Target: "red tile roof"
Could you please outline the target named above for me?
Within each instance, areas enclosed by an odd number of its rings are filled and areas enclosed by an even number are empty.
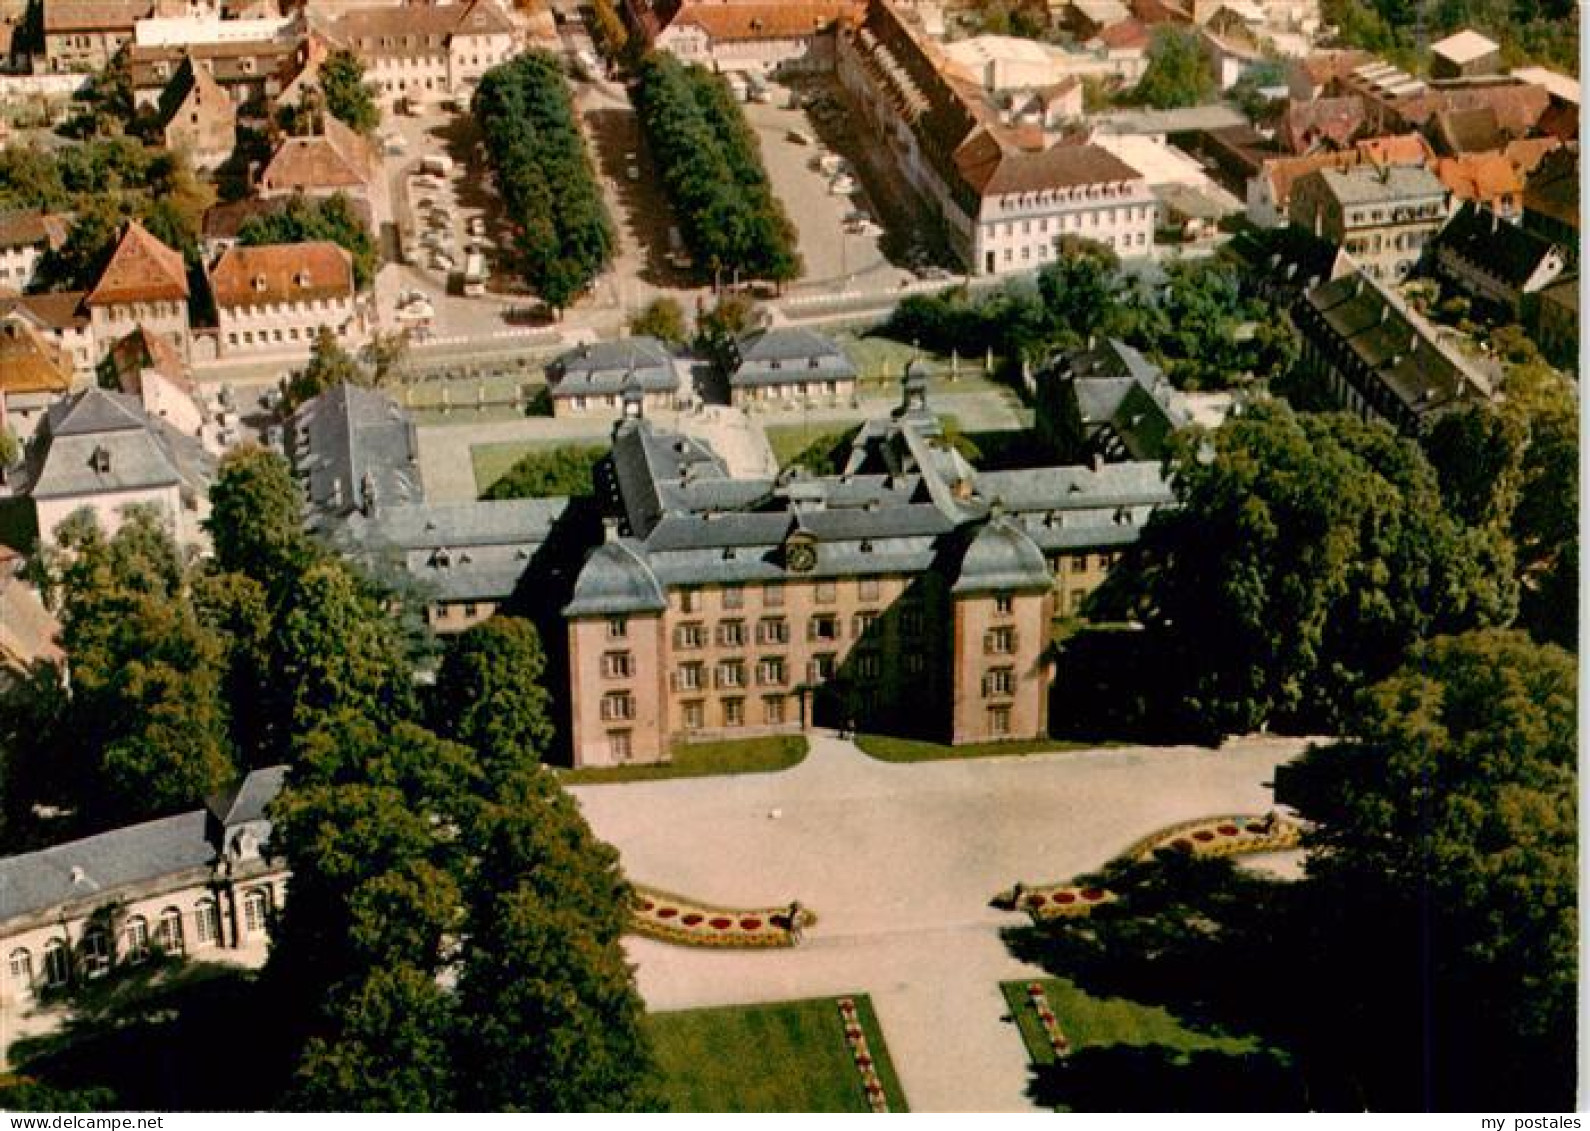
[[[0,248],[15,248],[44,245],[52,249],[58,248],[65,242],[68,227],[66,218],[59,215],[33,211],[19,211],[0,215]]]
[[[1349,147],[1354,137],[1363,126],[1365,115],[1363,100],[1356,95],[1305,101],[1289,100],[1277,131],[1284,145],[1293,153],[1306,154],[1321,146],[1332,149],[1344,149]]]
[[[1523,191],[1523,181],[1514,165],[1500,152],[1463,155],[1438,161],[1435,171],[1443,183],[1460,199],[1490,202],[1509,195],[1516,197]]]
[[[796,38],[831,28],[837,21],[858,16],[860,6],[850,0],[822,0],[822,2],[785,3],[686,3],[675,14],[669,26],[692,25],[698,27],[713,41],[747,41]]]
[[[353,293],[352,259],[346,251],[334,243],[320,241],[307,243],[234,247],[225,252],[210,273],[210,284],[218,308],[348,297]]]
[[[1151,39],[1151,33],[1148,27],[1141,19],[1130,18],[1102,28],[1094,38],[1110,50],[1146,49]]]
[[[89,307],[151,301],[185,301],[189,295],[186,267],[181,254],[164,244],[134,220],[128,223],[114,253],[95,286],[84,300]]]
[[[3,317],[0,321],[0,395],[45,392],[67,392],[72,380],[72,367],[59,351],[34,330],[24,319]]]
[[[363,139],[332,116],[326,115],[323,122],[323,133],[307,137],[286,138],[282,141],[260,177],[260,186],[269,191],[340,189],[368,189],[372,174],[369,149]]]
[[[110,356],[122,392],[142,396],[142,372],[148,368],[156,371],[179,388],[191,395],[194,390],[185,364],[174,344],[164,335],[153,333],[141,325],[114,344]]]

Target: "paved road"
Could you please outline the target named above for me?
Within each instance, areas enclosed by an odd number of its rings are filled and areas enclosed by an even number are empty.
[[[800,949],[774,952],[704,952],[633,939],[627,945],[648,1007],[659,1010],[794,999],[849,991],[871,993],[909,1101],[916,1111],[1029,1111],[1027,1057],[998,990],[998,982],[1038,972],[1012,959],[997,932],[1018,918],[989,906],[992,896],[1018,878],[1031,882],[1064,879],[1102,864],[1141,835],[1176,821],[1226,811],[1266,811],[1273,803],[1268,785],[1275,767],[1301,750],[1302,741],[1264,738],[1237,741],[1218,751],[1195,748],[1124,748],[1021,758],[890,765],[866,759],[850,744],[819,735],[806,762],[782,774],[581,787],[574,790],[597,833],[620,848],[627,871],[635,880],[728,906],[774,906],[798,897],[821,917]]]

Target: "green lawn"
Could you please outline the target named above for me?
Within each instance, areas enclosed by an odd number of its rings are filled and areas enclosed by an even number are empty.
[[[869,1112],[859,1073],[846,1042],[835,998],[777,1004],[650,1014],[646,1021],[661,1068],[669,1106],[677,1112]],[[868,996],[852,996],[892,1112],[908,1110]]]
[[[951,745],[879,735],[861,734],[854,739],[858,747],[868,756],[884,762],[901,763],[992,757],[1012,757],[1091,748],[1096,745],[1055,739],[1030,740]]]
[[[777,772],[789,769],[804,759],[808,749],[807,739],[801,735],[770,735],[752,738],[706,743],[683,743],[675,746],[672,759],[669,763],[566,770],[561,773],[564,784],[600,784],[706,776]]]
[[[1240,1092],[1247,1078],[1258,1094],[1277,1080],[1291,1078],[1286,1060],[1256,1037],[1193,1030],[1166,1009],[1119,998],[1099,998],[1085,992],[1067,979],[1039,978],[1058,1025],[1070,1043],[1072,1058],[1105,1071],[1098,1057],[1119,1051],[1130,1057],[1134,1050],[1166,1052],[1171,1070],[1194,1074],[1199,1070],[1187,1063],[1197,1056],[1210,1075],[1209,1087],[1229,1101],[1233,1086]],[[1028,980],[1001,983],[1001,989],[1032,1060],[1041,1073],[1056,1060],[1026,989]],[[1145,1109],[1142,1096],[1109,1096],[1110,1086],[1083,1090],[1081,1094],[1095,1096],[1089,1110],[1132,1111]],[[1185,1106],[1187,1099],[1199,1093],[1198,1079],[1177,1080],[1178,1090],[1169,1110],[1206,1110],[1197,1103]],[[1123,1088],[1132,1086],[1130,1080],[1149,1087],[1152,1077],[1134,1078],[1128,1071],[1118,1078]],[[1218,1103],[1207,1110],[1235,1110]]]
[[[543,440],[539,441],[512,441],[487,443],[472,445],[470,451],[476,487],[477,498],[483,493],[525,456],[532,453],[547,452],[563,447],[575,447],[582,448],[590,446],[589,442],[558,440]]]
[[[1119,998],[1100,998],[1087,994],[1067,979],[1039,979],[1062,1032],[1070,1040],[1073,1052],[1089,1046],[1118,1045],[1160,1045],[1183,1052],[1208,1051],[1237,1055],[1259,1052],[1263,1046],[1255,1037],[1200,1033],[1186,1027],[1168,1010]],[[1055,1059],[1027,993],[1027,981],[1004,982],[1000,987],[1015,1017],[1033,1062],[1046,1065]]]

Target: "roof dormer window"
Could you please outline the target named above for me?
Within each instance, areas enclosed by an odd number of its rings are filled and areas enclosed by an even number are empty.
[[[92,454],[91,459],[94,471],[99,474],[109,474],[111,458],[109,450],[102,446],[96,446]]]
[[[264,292],[267,288],[268,284],[265,276],[262,274],[255,276],[253,280],[253,287],[256,292]]]
[[[307,271],[301,270],[294,275],[294,284],[301,288],[308,288],[311,284],[310,274]]]

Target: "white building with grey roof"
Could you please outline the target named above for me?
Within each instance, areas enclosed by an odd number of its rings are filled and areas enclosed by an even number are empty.
[[[33,501],[40,537],[50,541],[62,521],[76,511],[88,509],[108,535],[116,532],[130,506],[152,507],[160,514],[180,544],[202,546],[208,543],[201,524],[209,512],[209,487],[215,475],[216,459],[193,437],[146,413],[138,397],[93,387],[50,406],[28,451],[28,481],[23,491]]]
[[[767,406],[771,402],[800,402],[830,404],[849,403],[855,396],[857,369],[835,341],[806,328],[761,329],[737,341],[729,381],[731,403],[737,407]]]
[[[119,966],[136,966],[162,955],[259,965],[265,958],[270,925],[283,900],[287,875],[284,862],[271,854],[269,805],[282,788],[285,766],[252,771],[235,788],[208,800],[202,808],[121,828],[40,850],[0,859],[0,949],[7,957],[0,1009],[24,1009],[75,986],[101,978]]]
[[[554,417],[608,416],[616,419],[622,411],[625,388],[635,386],[643,392],[646,412],[680,407],[694,398],[690,359],[676,354],[667,344],[647,335],[584,344],[555,358],[546,371]]]

